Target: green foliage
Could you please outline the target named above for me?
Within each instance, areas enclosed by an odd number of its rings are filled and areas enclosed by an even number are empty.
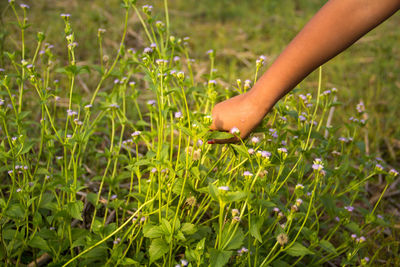
[[[253,136],[236,144],[210,145],[206,140],[232,138],[231,132],[209,132],[211,107],[218,101],[234,95],[235,91],[226,89],[232,69],[217,67],[225,61],[214,51],[209,51],[209,61],[193,62],[190,57],[192,50],[188,38],[173,37],[170,25],[177,25],[170,15],[162,22],[163,14],[146,6],[136,6],[136,1],[125,1],[107,8],[113,16],[106,16],[104,12],[88,12],[90,23],[79,22],[77,16],[48,14],[54,28],[64,27],[63,43],[56,40],[51,26],[46,34],[31,34],[38,21],[27,24],[29,14],[36,12],[43,3],[35,3],[31,10],[12,1],[3,11],[8,23],[0,31],[1,66],[0,79],[1,169],[0,260],[8,265],[35,264],[35,260],[45,254],[53,266],[76,264],[80,266],[104,265],[113,266],[283,266],[297,264],[319,266],[333,259],[348,265],[365,264],[367,255],[372,259],[371,251],[383,238],[383,229],[389,227],[395,232],[389,219],[378,214],[380,200],[370,205],[364,187],[366,181],[376,187],[378,177],[384,177],[388,183],[381,193],[381,197],[397,174],[384,162],[367,153],[364,133],[367,113],[362,104],[352,120],[331,125],[328,115],[341,107],[336,90],[324,90],[319,86],[314,96],[300,89],[284,98],[261,124]],[[295,15],[295,10],[314,10],[317,2],[299,1],[296,7],[293,1],[253,1],[232,3],[206,0],[195,12],[196,20],[215,3],[215,8],[205,15],[211,19],[217,16],[228,22],[232,16],[242,23],[246,10],[258,5],[277,16]],[[251,64],[256,56],[242,59],[255,74],[261,70],[260,64]],[[143,29],[136,37],[138,44],[132,50],[134,32],[139,26]],[[239,81],[235,90],[240,93],[249,89]],[[116,20],[125,12],[121,34]],[[269,27],[263,30],[267,35],[278,33]],[[194,33],[199,43],[213,38],[201,38]],[[107,33],[96,27],[109,25]],[[96,28],[97,39],[88,33]],[[120,38],[115,48],[109,40],[116,40]],[[273,52],[275,48],[265,47],[265,51]],[[175,8],[183,3],[174,0]],[[292,18],[285,27],[298,20]],[[248,20],[258,22],[254,15]],[[9,34],[17,28],[18,35]],[[335,81],[328,70],[327,77]],[[54,49],[48,42],[56,42]]]

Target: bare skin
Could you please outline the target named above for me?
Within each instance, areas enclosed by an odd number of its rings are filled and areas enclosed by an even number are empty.
[[[330,0],[322,7],[290,43],[258,81],[249,92],[232,98],[215,105],[212,112],[213,122],[210,130],[229,131],[234,127],[240,128],[240,138],[245,139],[262,120],[276,102],[292,89],[315,69],[346,49],[364,35],[397,12],[400,8],[400,0]],[[212,140],[208,143],[226,143],[238,141],[235,139],[228,139],[224,140]]]

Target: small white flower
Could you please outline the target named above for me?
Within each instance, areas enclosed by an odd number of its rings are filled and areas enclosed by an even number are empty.
[[[240,130],[236,127],[233,127],[230,131],[231,134],[238,135],[240,134]]]
[[[222,191],[229,191],[229,187],[227,186],[219,186],[218,189]]]

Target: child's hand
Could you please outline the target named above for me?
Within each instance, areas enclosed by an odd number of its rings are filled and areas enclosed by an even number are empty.
[[[236,96],[232,98],[219,103],[212,109],[212,117],[213,121],[211,127],[210,125],[211,130],[214,130],[230,132],[232,128],[237,127],[240,131],[240,138],[243,139],[247,137],[251,132],[262,120],[266,113],[264,108],[258,107],[260,106],[259,99],[255,99],[254,95],[251,91],[244,94]],[[210,140],[209,143],[231,143],[239,141],[238,138],[232,138],[230,139],[218,139]]]

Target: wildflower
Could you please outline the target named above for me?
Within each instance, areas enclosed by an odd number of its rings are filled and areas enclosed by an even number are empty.
[[[277,131],[276,130],[271,128],[270,130],[269,128],[269,132],[272,137],[277,138],[278,138]]]
[[[357,237],[357,235],[356,234],[352,234],[351,237],[352,239],[356,239]]]
[[[347,211],[352,212],[353,212],[354,208],[353,206],[346,206],[344,207]]]
[[[148,100],[147,103],[148,105],[155,106],[156,102],[155,100]]]
[[[234,135],[239,135],[240,134],[240,130],[236,127],[232,127],[234,128],[231,128],[230,133]]]
[[[9,170],[8,173],[10,176],[13,172],[13,170]]]
[[[145,47],[147,48],[144,48],[143,53],[148,54],[152,53],[153,51],[153,49],[149,47]]]
[[[214,86],[218,83],[214,80],[210,80],[209,82],[208,80],[208,85],[213,86]]]
[[[185,259],[181,259],[180,263],[181,261],[181,265],[179,266],[187,266],[188,265],[188,261]]]
[[[136,131],[131,134],[132,137],[138,136],[142,133],[140,131]]]
[[[287,149],[283,147],[277,149],[278,153],[283,154],[287,154]]]
[[[363,259],[366,263],[369,262],[370,258],[369,260],[369,257],[364,257]]]
[[[197,146],[202,146],[203,144],[203,142],[200,138],[197,142]]]
[[[285,215],[281,212],[279,212],[278,215],[278,219],[285,217],[283,216]]]
[[[84,109],[88,109],[92,107],[92,104],[88,104],[84,106],[86,108]]]
[[[79,120],[76,118],[75,117],[74,122],[78,125],[82,125],[83,123],[83,122]]]
[[[255,150],[253,148],[249,148],[248,151],[249,154],[252,155],[254,154]]]
[[[363,113],[365,111],[365,107],[363,101],[361,101],[357,104],[356,108],[358,113]]]
[[[232,217],[234,217],[238,215],[240,215],[240,213],[238,209],[232,209],[231,214],[232,212]]]
[[[57,228],[54,227],[50,227],[49,230],[53,231]]]
[[[243,255],[243,254],[248,252],[249,250],[247,248],[243,247],[237,251],[240,256]]]
[[[140,220],[141,224],[142,223],[146,221],[146,217],[141,217]]]
[[[121,239],[120,238],[116,238],[113,242],[113,244],[118,245],[116,244],[120,243]]]
[[[180,57],[178,56],[174,56],[173,60],[175,61],[173,62],[177,62],[180,61]]]
[[[180,71],[177,73],[177,78],[181,81],[183,81],[185,77],[185,76],[184,72]]]
[[[324,167],[321,159],[320,158],[316,158],[313,163],[312,168],[318,172],[321,172],[322,171]]]
[[[66,14],[63,13],[59,15],[64,19],[68,19],[70,16],[70,14]]]
[[[232,219],[232,221],[233,223],[240,222],[240,220],[241,220],[239,216],[234,216]]]
[[[133,87],[137,84],[133,81],[130,81],[129,84],[129,86]]]
[[[379,214],[378,213],[377,218],[382,219],[383,219],[385,218],[381,215]]]
[[[165,24],[161,21],[156,21],[156,23],[155,23],[157,28],[161,29],[165,27]]]
[[[305,118],[302,114],[301,116],[300,114],[299,119],[301,122],[306,121],[306,116]]]
[[[208,55],[213,56],[214,54],[214,50],[213,49],[209,49],[206,53]]]
[[[246,89],[250,88],[251,86],[251,80],[247,80],[249,79],[245,80],[244,87]]]
[[[243,176],[247,176],[250,177],[254,175],[249,171],[244,171]]]
[[[380,164],[376,164],[375,166],[375,170],[379,172],[383,171],[384,167]]]
[[[342,137],[338,138],[339,141],[343,143],[347,143],[350,141],[348,139],[344,137]]]
[[[229,187],[227,186],[220,186],[219,185],[218,190],[225,191],[229,191]]]
[[[398,171],[394,170],[396,169],[392,169],[389,171],[389,175],[393,176],[394,177],[395,177],[399,174]]]
[[[113,200],[117,199],[117,195],[115,194],[111,196],[110,199]]]
[[[299,206],[303,203],[303,200],[299,198],[299,199],[296,200],[296,205]]]
[[[363,236],[362,236],[358,238],[357,237],[356,242],[361,243],[365,242],[366,240],[367,239]]]
[[[277,238],[276,237],[278,243],[282,246],[284,246],[288,241],[288,237],[286,233],[282,233],[278,235]]]
[[[298,210],[298,206],[294,205],[292,205],[291,208],[291,212],[297,212]]]
[[[174,113],[174,117],[177,119],[179,119],[183,118],[182,112],[179,111]]]
[[[254,144],[256,144],[260,142],[260,139],[259,138],[254,136],[254,137],[251,138],[251,142]]]
[[[295,190],[300,189],[302,190],[304,187],[302,184],[298,184],[295,186]]]
[[[151,5],[143,5],[142,8],[143,12],[148,15],[150,15],[152,11],[153,6]]]
[[[70,116],[78,115],[76,114],[78,113],[70,109],[67,110],[67,115]]]
[[[205,115],[203,119],[205,124],[211,124],[212,122],[212,117],[209,115]]]
[[[187,153],[191,155],[192,155],[192,159],[195,161],[199,160],[201,157],[201,149],[196,149],[198,150],[193,151],[193,147],[188,147],[187,149]]]
[[[71,134],[67,134],[66,136],[67,138],[71,138],[73,136]]]
[[[258,155],[266,159],[269,159],[271,155],[271,153],[267,151],[257,151],[257,155]]]
[[[337,216],[336,215],[335,220],[338,222],[340,222],[340,218]]]
[[[22,190],[23,189],[19,188],[15,191],[18,193],[22,191]]]
[[[280,210],[278,207],[274,207],[273,210],[275,212],[279,212]]]
[[[132,219],[132,223],[135,223],[137,221],[137,217],[133,217]]]
[[[59,96],[55,96],[55,101],[59,101],[61,98]]]
[[[157,172],[157,170],[154,166],[151,170],[151,173],[153,173]]]
[[[187,205],[191,206],[195,206],[197,201],[196,202],[196,198],[194,196],[190,196],[192,197],[187,198],[185,202]]]
[[[259,177],[263,178],[264,176],[268,174],[268,171],[266,170],[264,170],[259,173]]]
[[[25,4],[20,4],[20,7],[23,9],[28,9],[31,7],[29,5]]]

